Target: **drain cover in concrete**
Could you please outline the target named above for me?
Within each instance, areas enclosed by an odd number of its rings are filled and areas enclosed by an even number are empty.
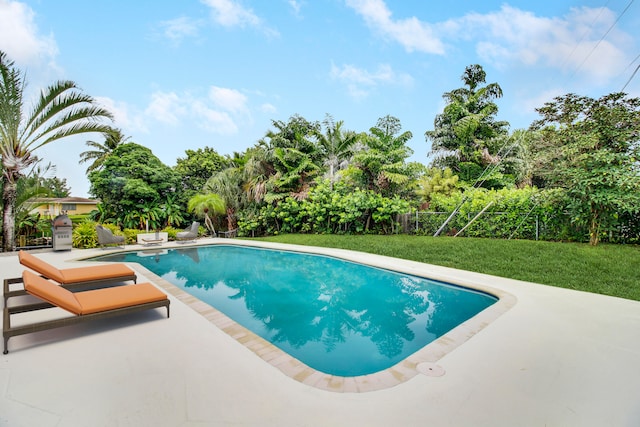
[[[440,366],[432,363],[424,362],[417,365],[417,370],[421,373],[428,376],[437,377],[445,375],[445,369]]]

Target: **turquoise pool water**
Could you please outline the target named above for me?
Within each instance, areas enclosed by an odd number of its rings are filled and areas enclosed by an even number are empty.
[[[389,368],[496,302],[497,298],[483,293],[422,278],[371,267],[326,256],[258,248],[227,245],[207,246],[121,253],[93,258],[100,261],[137,262],[159,276],[214,307],[232,319],[314,369],[329,374],[341,376],[355,376],[373,373]]]

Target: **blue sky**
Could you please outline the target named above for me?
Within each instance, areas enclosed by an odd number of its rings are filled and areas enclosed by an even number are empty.
[[[319,122],[329,113],[351,131],[366,131],[387,114],[400,118],[404,130],[414,133],[409,144],[414,151],[413,160],[428,163],[429,143],[425,141],[424,131],[432,129],[434,116],[443,110],[442,93],[463,86],[460,77],[468,64],[482,64],[489,83],[498,82],[503,90],[498,119],[511,122],[511,130],[527,127],[537,116],[534,109],[557,96],[571,92],[596,98],[623,89],[632,96],[640,96],[640,75],[630,79],[640,62],[640,5],[631,0],[533,1],[319,0],[138,0],[93,2],[73,0],[0,0],[0,47],[25,72],[32,93],[58,79],[71,79],[115,113],[115,123],[132,141],[148,147],[169,167],[189,149],[210,146],[222,155],[245,150],[266,134],[273,119],[286,121],[294,114]],[[94,135],[54,143],[36,153],[57,166],[57,176],[66,179],[74,196],[88,196],[89,183],[78,160],[87,139],[102,140]]]

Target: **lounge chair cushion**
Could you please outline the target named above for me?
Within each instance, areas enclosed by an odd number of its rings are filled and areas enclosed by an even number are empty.
[[[105,288],[75,293],[75,294],[29,271],[23,271],[23,281],[27,292],[50,303],[77,315],[84,315],[117,309],[167,299],[167,295],[149,283],[144,283],[121,287]]]
[[[87,267],[70,268],[61,270],[24,251],[19,251],[19,257],[20,263],[46,277],[62,284],[70,284],[74,283],[87,282],[98,279],[102,280],[109,279],[115,279],[126,276],[132,276],[136,274],[130,268],[123,264],[100,265]]]
[[[51,265],[32,255],[25,251],[21,250],[19,253],[19,262],[29,268],[37,272],[50,279],[54,280],[59,283],[64,283],[64,278],[61,272],[57,269]]]
[[[75,293],[75,295],[82,308],[82,314],[88,314],[110,310],[168,299],[165,294],[150,283],[142,283],[133,285],[111,288],[105,288]]]
[[[25,289],[31,294],[53,305],[57,306],[77,315],[82,314],[82,307],[72,292],[49,281],[29,271],[24,271],[22,276]]]

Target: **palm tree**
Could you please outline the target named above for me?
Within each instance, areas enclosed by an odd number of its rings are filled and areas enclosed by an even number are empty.
[[[353,154],[353,148],[358,141],[359,136],[355,132],[349,131],[343,132],[342,127],[343,121],[334,122],[332,117],[328,113],[323,123],[326,130],[326,134],[318,133],[318,140],[321,151],[324,157],[324,163],[328,168],[328,177],[330,184],[332,190],[333,185],[336,180],[336,172],[348,166],[350,158]]]
[[[282,121],[271,121],[276,130],[268,130],[265,137],[258,142],[258,146],[264,150],[266,159],[271,165],[275,172],[269,179],[275,190],[279,193],[304,193],[312,180],[317,174],[320,169],[319,162],[320,154],[316,140],[316,135],[318,134],[319,124],[315,122],[310,122],[298,115],[294,115],[286,123]]]
[[[412,133],[408,131],[402,132],[402,127],[399,118],[388,115],[378,119],[376,126],[370,129],[370,134],[362,136],[363,146],[358,149],[353,157],[353,165],[361,171],[360,178],[362,185],[383,195],[390,196],[407,189],[407,185],[415,173],[411,165],[405,161],[411,156],[413,150],[405,144],[412,138]]]
[[[227,225],[229,232],[237,228],[237,223],[236,214],[242,203],[243,190],[242,189],[242,170],[234,167],[230,167],[215,174],[207,181],[204,187],[204,191],[215,194],[221,197],[224,202],[227,219]]]
[[[58,81],[41,91],[40,96],[30,112],[25,112],[24,90],[26,85],[24,77],[8,58],[4,52],[0,51],[0,154],[2,162],[3,204],[3,247],[5,252],[15,250],[15,210],[17,181],[23,174],[23,170],[38,160],[33,151],[47,144],[73,135],[96,132],[106,132],[110,127],[101,121],[106,118],[113,119],[112,113],[97,105],[92,97],[82,94],[73,81]]]
[[[80,153],[80,163],[92,162],[86,170],[87,175],[94,170],[100,170],[102,167],[104,162],[111,154],[116,147],[130,140],[130,137],[125,137],[121,130],[116,128],[109,128],[106,132],[102,132],[105,139],[103,143],[96,142],[91,140],[86,141],[86,145],[93,148],[93,151],[88,150]]]
[[[243,188],[245,192],[246,198],[249,202],[261,203],[267,194],[268,190],[270,177],[276,173],[273,167],[267,160],[267,151],[261,148],[255,148],[248,156],[248,160],[244,163],[243,170]]]
[[[200,217],[204,217],[205,225],[214,236],[216,232],[210,217],[208,213],[217,214],[225,214],[225,206],[224,201],[218,194],[209,194],[199,194],[191,198],[188,202],[188,210],[193,212]]]
[[[492,139],[505,134],[508,122],[494,120],[499,108],[494,100],[502,97],[502,88],[496,83],[492,83],[482,86],[486,81],[486,73],[480,65],[475,64],[466,67],[461,79],[466,86],[443,94],[447,104],[442,114],[437,115],[434,121],[434,130],[425,132],[426,139],[432,141],[432,149],[431,154],[435,156],[434,164],[438,166],[448,166],[458,169],[458,164],[464,162],[470,162],[482,165],[490,164],[496,161],[489,149]]]

